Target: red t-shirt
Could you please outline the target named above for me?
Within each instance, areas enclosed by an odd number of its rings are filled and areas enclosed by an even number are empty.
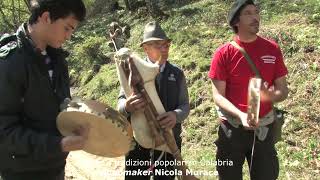
[[[226,98],[243,112],[247,112],[248,85],[250,78],[254,77],[255,73],[251,69],[246,60],[239,50],[229,43],[228,43],[218,48],[212,58],[210,70],[208,74],[210,79],[226,81]],[[285,76],[288,72],[283,60],[283,56],[279,47],[276,42],[259,37],[253,42],[248,43],[240,42],[238,36],[234,39],[240,46],[244,48],[258,69],[264,81],[268,82],[269,86],[273,85],[275,80],[280,77]],[[260,117],[262,117],[268,113],[272,108],[271,102],[260,102]]]

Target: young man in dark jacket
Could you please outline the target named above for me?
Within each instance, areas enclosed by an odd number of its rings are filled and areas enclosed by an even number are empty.
[[[86,10],[82,0],[31,0],[31,14],[28,23],[22,24],[14,35],[9,36],[2,38],[0,50],[0,174],[3,180],[60,180],[64,179],[64,171],[67,155],[69,151],[82,149],[83,144],[85,140],[86,133],[84,130],[79,135],[63,137],[58,131],[56,125],[56,120],[57,116],[61,110],[60,105],[66,98],[70,98],[68,70],[65,58],[69,54],[61,49],[61,45],[68,39],[69,39],[80,21],[84,20]]]
[[[143,41],[141,44],[147,57],[146,60],[150,62],[160,64],[160,72],[156,78],[156,84],[157,92],[166,112],[158,116],[159,123],[163,129],[172,129],[176,141],[179,149],[181,150],[181,124],[187,117],[190,111],[188,94],[185,76],[182,70],[176,66],[168,62],[169,50],[171,41],[157,22],[150,22],[145,27]],[[129,117],[132,112],[141,110],[146,105],[146,100],[142,98],[141,94],[133,94],[126,98],[122,89],[119,96],[118,108],[121,113],[128,117]],[[131,162],[150,161],[150,154],[153,150],[144,148],[138,144],[137,144],[134,150],[130,151],[126,158],[126,162]],[[167,167],[161,166],[154,168],[169,172],[174,172],[174,166],[172,166],[174,159],[171,154],[168,154],[159,161],[170,163]],[[126,171],[130,172],[137,171],[144,171],[150,168],[148,165],[138,165],[126,165]],[[150,178],[149,174],[144,176],[143,175],[131,176],[126,174],[125,180],[149,180]],[[154,180],[173,180],[175,176],[167,176],[155,173]],[[153,159],[157,160],[162,152],[155,150]]]

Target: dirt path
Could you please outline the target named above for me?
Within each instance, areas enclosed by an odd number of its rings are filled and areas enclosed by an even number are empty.
[[[125,178],[121,174],[124,170],[124,157],[112,158],[108,158],[96,156],[87,153],[83,151],[78,151],[74,152],[71,152],[68,157],[67,161],[66,172],[65,180],[122,180]]]

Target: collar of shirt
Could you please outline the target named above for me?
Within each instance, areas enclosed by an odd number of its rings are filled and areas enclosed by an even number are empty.
[[[254,41],[250,42],[242,42],[239,37],[240,36],[235,36],[233,40],[242,47],[245,48],[250,47],[254,47],[256,46],[258,41],[260,41],[260,36],[257,36],[257,37]]]
[[[160,73],[162,73],[164,71],[166,64],[166,62],[161,65],[158,66],[160,66],[159,71],[160,69]],[[153,63],[148,57],[147,56],[147,61]]]
[[[43,56],[47,56],[47,51],[45,50],[43,51],[41,51],[41,53]]]
[[[26,38],[29,42],[35,51],[35,52],[39,53],[39,52],[43,55],[41,50],[38,48],[37,47],[35,43],[31,37],[30,33],[28,29],[28,24],[24,25],[25,30]]]

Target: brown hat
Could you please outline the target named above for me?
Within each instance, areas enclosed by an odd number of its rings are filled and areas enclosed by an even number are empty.
[[[144,43],[151,41],[164,40],[170,41],[172,40],[168,38],[158,22],[154,21],[153,22],[149,22],[145,27],[144,31],[143,40],[140,44],[141,47]]]

